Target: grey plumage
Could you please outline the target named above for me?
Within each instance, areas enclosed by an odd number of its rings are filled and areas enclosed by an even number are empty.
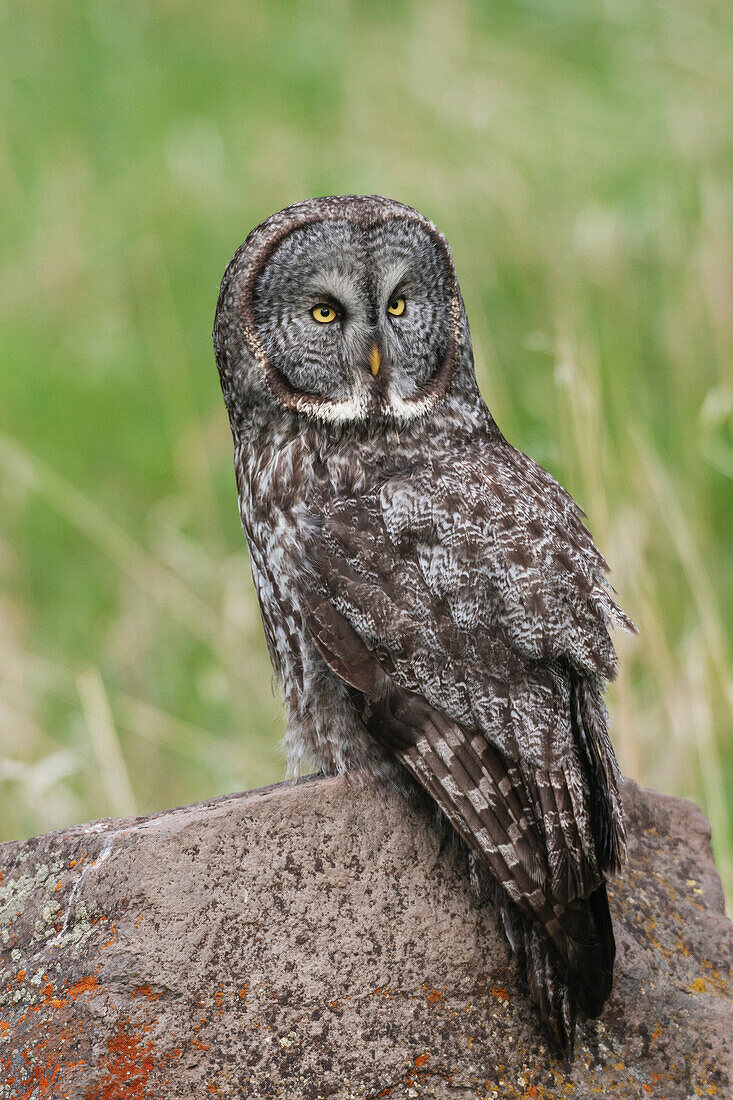
[[[358,769],[382,783],[416,780],[441,809],[482,868],[498,883],[497,896],[510,942],[524,954],[531,993],[554,1038],[567,1050],[572,1047],[576,1007],[597,1016],[610,991],[614,950],[604,876],[618,867],[626,848],[616,762],[608,736],[602,689],[617,665],[608,627],[634,628],[611,597],[604,561],[590,537],[577,504],[545,471],[506,442],[478,393],[470,337],[449,248],[435,227],[414,210],[383,198],[354,196],[301,202],[273,216],[252,232],[226,269],[217,310],[213,341],[234,440],[239,503],[267,640],[289,714],[285,743],[294,770],[309,761],[328,774]]]

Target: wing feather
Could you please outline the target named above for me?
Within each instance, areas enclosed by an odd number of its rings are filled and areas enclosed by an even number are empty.
[[[618,770],[607,735],[601,688],[616,666],[608,624],[630,625],[609,594],[604,565],[572,499],[541,469],[506,445],[498,445],[491,457],[476,452],[459,457],[449,471],[431,465],[396,476],[361,497],[320,500],[306,549],[311,585],[301,594],[306,624],[325,663],[349,688],[367,729],[427,790],[467,845],[490,870],[524,921],[524,948],[532,964],[533,997],[545,1006],[551,1028],[565,1045],[571,1040],[574,1005],[597,1015],[610,990],[614,948],[603,874],[618,865],[624,849],[623,817],[618,796]],[[563,986],[559,959],[570,984]]]
[[[479,735],[470,738],[456,723],[415,695],[395,684],[340,613],[325,601],[313,599],[307,616],[308,627],[324,660],[340,678],[365,694],[364,718],[371,731],[395,748],[395,728],[399,739],[398,756],[409,771],[423,785],[470,848],[482,857],[515,905],[542,928],[563,959],[572,960],[573,950],[562,922],[569,890],[547,892],[552,880],[546,837],[529,809],[531,798],[518,768],[507,767],[499,752]],[[553,790],[548,775],[537,786],[548,809]],[[598,887],[603,878],[594,873],[582,883],[586,893]],[[553,801],[551,814],[560,821]],[[557,828],[552,836],[557,843]]]

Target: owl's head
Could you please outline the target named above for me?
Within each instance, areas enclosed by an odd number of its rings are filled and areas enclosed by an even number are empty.
[[[253,403],[269,401],[321,422],[336,424],[382,419],[403,424],[425,414],[447,395],[461,350],[469,340],[450,249],[434,225],[410,207],[379,197],[350,196],[309,200],[275,214],[251,233],[229,264],[223,280],[214,329],[217,360],[233,428]]]

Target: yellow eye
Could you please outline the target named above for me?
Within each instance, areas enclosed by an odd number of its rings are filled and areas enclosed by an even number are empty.
[[[315,306],[311,312],[314,319],[320,323],[329,323],[336,319],[336,311],[329,305],[321,303]]]
[[[405,310],[405,300],[402,298],[395,298],[390,301],[387,308],[389,313],[394,316],[401,316]]]

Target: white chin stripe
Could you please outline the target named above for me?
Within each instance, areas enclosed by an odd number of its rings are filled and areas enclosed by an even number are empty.
[[[435,404],[435,397],[429,396],[411,402],[399,397],[391,397],[377,416],[370,412],[365,401],[355,398],[339,402],[312,403],[305,397],[297,403],[297,410],[323,422],[334,424],[365,423],[372,419],[391,419],[403,424],[419,418],[431,410]]]
[[[368,415],[365,403],[362,398],[354,397],[346,401],[334,402],[311,402],[305,396],[296,403],[297,410],[322,421],[337,424],[352,422],[362,422],[368,420]]]
[[[420,417],[433,409],[436,403],[436,398],[430,395],[414,400],[406,400],[398,395],[390,396],[388,408],[389,414],[404,423]]]

